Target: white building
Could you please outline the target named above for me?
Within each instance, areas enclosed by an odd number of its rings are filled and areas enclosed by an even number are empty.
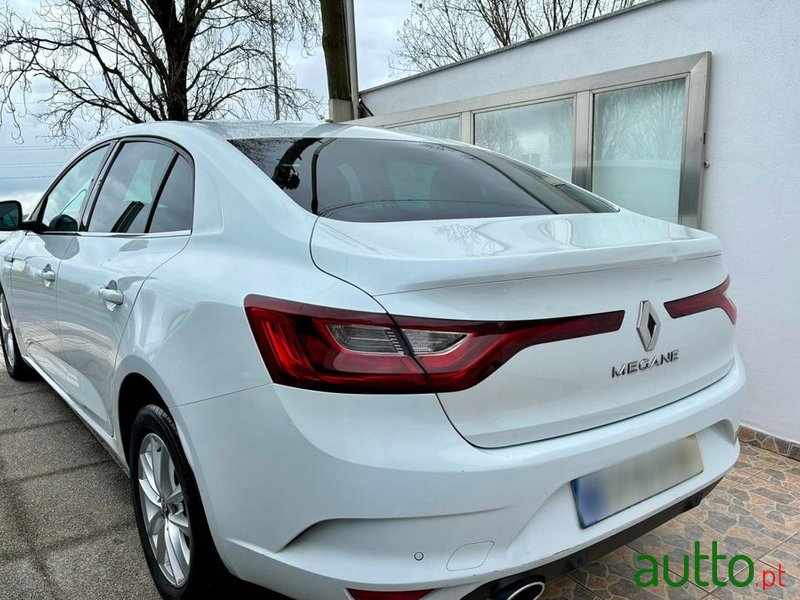
[[[361,92],[362,101],[374,116],[360,122],[472,142],[505,152],[571,180],[633,210],[702,228],[718,235],[724,244],[732,281],[731,293],[739,309],[738,336],[740,350],[748,370],[750,399],[744,422],[748,427],[775,436],[778,451],[800,458],[800,287],[800,0],[655,0],[612,15],[437,70]]]

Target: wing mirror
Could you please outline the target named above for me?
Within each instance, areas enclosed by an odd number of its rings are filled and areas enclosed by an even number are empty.
[[[67,232],[76,232],[78,229],[78,225],[76,220],[70,216],[65,214],[59,214],[50,221],[48,229],[52,231]]]
[[[20,202],[15,200],[9,200],[0,202],[0,231],[15,231],[21,229],[22,219],[22,210]]]

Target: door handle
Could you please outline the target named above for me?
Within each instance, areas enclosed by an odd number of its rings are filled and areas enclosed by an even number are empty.
[[[38,271],[36,275],[46,282],[54,282],[56,279],[56,274],[48,264],[44,269]]]
[[[124,300],[124,293],[117,289],[117,285],[115,281],[111,281],[105,286],[100,288],[98,292],[100,297],[106,302],[117,305],[121,305]]]

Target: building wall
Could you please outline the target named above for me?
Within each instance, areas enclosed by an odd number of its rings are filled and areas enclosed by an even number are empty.
[[[582,76],[707,51],[712,51],[707,137],[707,169],[703,188],[702,227],[722,238],[732,279],[731,293],[739,309],[738,342],[749,376],[749,402],[744,420],[748,426],[800,443],[800,280],[800,2],[793,0],[666,0],[460,65],[363,93],[364,102],[375,115]]]

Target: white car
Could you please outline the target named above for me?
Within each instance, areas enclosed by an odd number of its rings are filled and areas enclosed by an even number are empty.
[[[19,380],[38,374],[62,396],[131,475],[133,501],[144,551],[156,585],[166,599],[193,599],[228,585],[229,574],[301,600],[536,599],[549,580],[628,541],[700,502],[738,458],[737,435],[745,377],[734,343],[735,308],[725,293],[729,281],[718,240],[708,233],[634,214],[523,163],[472,146],[347,125],[242,123],[147,123],[101,138],[77,156],[49,188],[29,221],[21,222],[17,203],[0,203],[1,227],[16,230],[0,248],[3,347],[8,373]]]

